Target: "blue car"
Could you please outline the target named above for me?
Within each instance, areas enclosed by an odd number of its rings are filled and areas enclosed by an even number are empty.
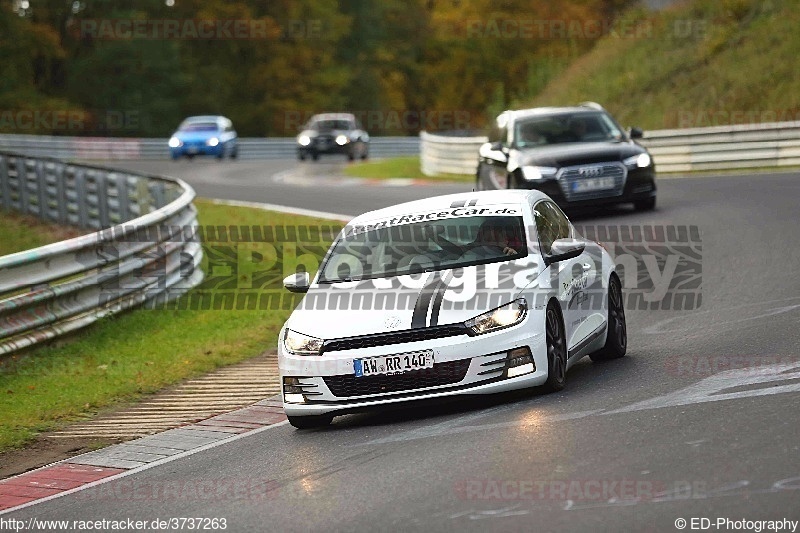
[[[214,156],[218,159],[223,159],[226,155],[233,159],[238,156],[238,138],[231,121],[227,118],[222,116],[195,116],[186,118],[180,125],[168,142],[172,159],[176,160],[183,156],[190,159],[198,155],[209,155]]]

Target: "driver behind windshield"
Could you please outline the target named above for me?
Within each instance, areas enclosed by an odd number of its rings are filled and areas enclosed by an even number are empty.
[[[517,255],[520,251],[521,243],[517,236],[514,228],[516,227],[512,219],[511,223],[502,217],[488,219],[482,224],[477,233],[473,246],[477,248],[486,248],[492,251],[499,250],[505,255]]]
[[[584,118],[580,117],[575,117],[570,120],[569,128],[571,136],[571,140],[574,142],[578,142],[583,141],[585,136],[587,132],[587,124]]]

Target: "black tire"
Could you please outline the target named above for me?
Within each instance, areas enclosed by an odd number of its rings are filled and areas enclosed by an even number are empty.
[[[368,158],[368,149],[366,145],[364,145],[363,148],[361,155],[361,160],[367,160]]]
[[[312,152],[311,157],[312,155],[312,160],[317,161],[319,158],[319,154],[315,151],[316,152]]]
[[[305,153],[303,152],[298,152],[298,159],[301,161],[305,161],[306,157]]]
[[[355,149],[352,149],[348,151],[347,156],[349,161],[354,161],[355,159]]]
[[[288,416],[289,423],[294,427],[298,429],[310,429],[328,426],[332,421],[334,415],[310,415],[308,416]]]
[[[650,211],[655,209],[656,203],[656,197],[652,197],[647,199],[634,202],[634,208],[638,211]]]
[[[230,159],[237,159],[238,157],[238,147],[232,151],[230,155]]]
[[[589,355],[591,360],[595,362],[605,361],[622,357],[626,354],[627,346],[627,329],[625,316],[624,303],[622,296],[621,283],[615,275],[610,278],[608,294],[608,326],[606,343],[603,348]]]
[[[556,392],[564,389],[566,382],[567,345],[563,320],[558,304],[551,301],[547,306],[545,318],[546,341],[548,360],[548,371],[547,380],[543,387],[546,392]]]

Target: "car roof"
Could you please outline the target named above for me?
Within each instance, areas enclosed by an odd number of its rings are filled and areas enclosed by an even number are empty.
[[[600,105],[587,103],[579,106],[549,107],[543,107],[515,110],[509,110],[502,112],[498,118],[504,116],[511,120],[516,120],[529,117],[542,116],[566,113],[595,113],[599,111],[605,111]]]
[[[364,213],[353,219],[349,224],[359,224],[374,220],[400,215],[420,212],[452,209],[454,204],[460,203],[466,207],[477,207],[501,204],[526,205],[533,201],[549,198],[546,194],[538,190],[513,189],[509,190],[499,190],[459,193],[428,198],[399,204],[385,208]]]
[[[191,116],[184,119],[184,122],[209,122],[216,121],[220,119],[223,119],[227,120],[227,118],[223,116],[217,115],[203,115],[199,116]]]
[[[322,113],[312,116],[311,119],[312,121],[321,120],[355,120],[355,116],[350,113]]]

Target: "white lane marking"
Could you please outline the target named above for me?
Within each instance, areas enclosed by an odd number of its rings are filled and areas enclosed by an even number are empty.
[[[539,415],[534,412],[519,420],[478,425],[469,425],[470,421],[511,408],[513,404],[490,409],[475,414],[458,417],[432,426],[420,428],[363,443],[360,445],[370,445],[400,442],[445,435],[450,435],[503,428],[533,426],[548,422],[554,422],[580,419],[595,415],[602,416],[700,403],[795,392],[800,392],[800,383],[793,383],[729,392],[724,391],[739,387],[764,385],[800,378],[800,363],[789,363],[754,368],[736,369],[722,372],[706,378],[686,388],[613,410],[593,410],[555,415]]]
[[[271,177],[273,182],[308,188],[322,185],[329,186],[361,186],[404,187],[416,185],[427,184],[429,180],[421,180],[405,177],[383,178],[365,178],[345,176],[341,174],[339,169],[332,169],[330,174],[320,174],[312,175],[299,173],[307,170],[299,167],[295,167],[275,173]]]
[[[209,199],[213,203],[219,205],[225,205],[237,207],[246,207],[292,214],[345,222],[352,220],[353,216],[326,212],[273,204],[256,202],[231,200]]]
[[[771,395],[792,392],[800,392],[800,383],[796,383],[729,392],[723,391],[737,387],[762,385],[794,379],[800,379],[800,363],[790,363],[754,368],[736,369],[722,372],[704,379],[686,388],[667,394],[604,413],[611,414],[703,403],[748,397]]]
[[[476,520],[488,518],[502,518],[516,516],[526,515],[530,513],[530,510],[526,509],[519,509],[522,504],[517,504],[497,509],[490,509],[480,510],[472,509],[454,514],[449,517],[451,519],[466,517],[472,520]]]
[[[120,474],[112,476],[99,480],[68,490],[30,502],[5,510],[0,511],[0,516],[7,513],[18,511],[22,509],[58,498],[113,481],[177,460],[204,451],[248,437],[277,427],[281,427],[288,424],[288,419],[281,422],[252,430],[246,433],[235,434],[230,437],[212,442],[186,451],[169,456],[164,458],[126,471]],[[54,463],[42,468],[47,468],[62,463],[69,463],[73,462],[80,464],[77,460],[80,456]]]
[[[718,313],[724,316],[728,316],[728,312],[735,309],[744,309],[759,306],[767,306],[771,304],[783,304],[790,302],[797,301],[798,297],[745,304],[726,308],[695,312],[688,315],[683,315],[662,320],[642,329],[644,334],[655,334],[676,333],[700,329],[706,330],[710,327],[716,327],[740,323],[794,311],[800,308],[800,304],[780,305],[757,314],[738,319],[715,322],[701,326],[697,326],[697,316]],[[684,320],[691,322],[683,326],[679,325],[671,329],[663,329],[674,323]]]

